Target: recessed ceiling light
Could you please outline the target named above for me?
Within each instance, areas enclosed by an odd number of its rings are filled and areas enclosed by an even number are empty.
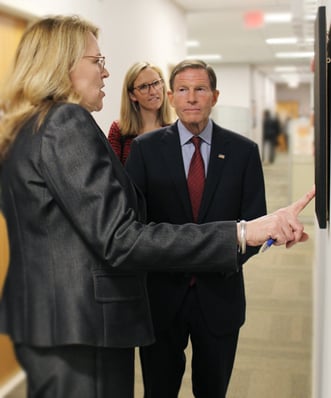
[[[193,55],[189,55],[185,58],[190,59],[198,59],[207,60],[209,61],[216,60],[214,61],[222,59],[222,56],[219,54],[195,54]]]
[[[288,87],[291,88],[297,88],[299,85],[299,80],[294,80],[296,81],[288,81]]]
[[[296,37],[285,37],[281,38],[270,38],[265,40],[267,44],[295,44],[298,42],[298,38]]]
[[[309,21],[314,21],[316,19],[316,15],[314,14],[308,14],[310,15],[306,14],[308,15],[304,15],[304,20]]]
[[[291,22],[292,20],[292,14],[290,13],[266,13],[264,16],[264,22],[267,23],[278,23]]]
[[[314,42],[314,38],[310,37],[308,37],[304,39],[304,42],[307,43],[313,43]]]
[[[295,66],[278,66],[274,68],[274,71],[279,73],[290,72],[295,72],[297,71],[297,67]]]
[[[195,47],[199,47],[200,46],[200,42],[197,40],[187,40],[186,43],[186,47],[191,48]]]
[[[278,58],[311,58],[314,56],[314,52],[280,52],[275,54],[275,56]]]
[[[285,74],[281,76],[284,81],[288,84],[288,86],[293,88],[298,87],[300,80],[298,75],[296,74]]]

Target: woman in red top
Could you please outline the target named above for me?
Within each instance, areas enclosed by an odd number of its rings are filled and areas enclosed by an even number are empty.
[[[114,121],[111,125],[108,135],[108,139],[114,151],[118,156],[124,165],[129,153],[132,140],[139,135],[159,128],[168,125],[172,122],[171,117],[171,110],[168,102],[164,80],[162,72],[160,68],[145,62],[136,62],[127,72],[123,83],[120,115],[120,119]]]

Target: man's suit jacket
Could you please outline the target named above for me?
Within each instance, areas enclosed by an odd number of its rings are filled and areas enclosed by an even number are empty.
[[[180,268],[187,269],[232,272],[236,270],[237,231],[236,222],[212,223],[204,227],[143,224],[145,218],[143,197],[135,188],[104,135],[89,112],[76,104],[59,104],[52,108],[41,127],[36,132],[36,117],[21,128],[1,168],[0,182],[2,186],[3,210],[7,223],[10,247],[10,264],[0,303],[0,332],[9,334],[14,342],[40,346],[53,346],[67,344],[80,344],[111,347],[130,347],[152,343],[154,338],[145,280],[145,270],[176,269],[176,257],[181,258]],[[199,250],[200,246],[207,247],[204,251]]]
[[[212,142],[206,182],[198,219],[199,224],[219,220],[249,220],[266,214],[265,190],[263,174],[258,147],[254,142],[238,134],[224,129],[213,123]],[[129,174],[142,191],[146,199],[148,221],[181,224],[193,221],[177,126],[177,122],[170,126],[141,136],[133,141],[130,154],[126,164]],[[208,326],[212,332],[219,335],[237,329],[245,320],[245,299],[242,267],[232,275],[204,273],[197,273],[196,288],[198,292],[200,304]],[[188,286],[188,275],[150,273],[148,277],[148,286],[155,329],[159,332],[169,326],[180,306]],[[255,248],[247,248],[246,256],[238,254],[238,263],[242,264],[259,250]],[[180,266],[182,260],[178,256],[176,265]],[[203,251],[205,246],[201,245],[198,250]]]

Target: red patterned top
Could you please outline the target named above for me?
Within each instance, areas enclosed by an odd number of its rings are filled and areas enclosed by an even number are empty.
[[[136,135],[125,135],[121,134],[121,131],[119,125],[119,121],[114,121],[111,125],[108,135],[108,140],[112,148],[119,158],[123,165],[124,164],[129,154],[132,140],[138,136]]]

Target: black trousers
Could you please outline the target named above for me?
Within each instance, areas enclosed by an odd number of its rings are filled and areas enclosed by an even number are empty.
[[[28,398],[133,398],[134,394],[134,349],[100,348],[79,345],[42,348],[21,345],[15,345],[16,356],[27,375]]]
[[[186,360],[184,351],[190,337],[192,346],[192,389],[195,398],[225,398],[233,367],[238,338],[239,330],[235,330],[233,333],[220,336],[213,335],[206,326],[200,307],[195,287],[190,287],[182,307],[171,328],[161,335],[156,335],[156,343],[150,346],[142,347],[140,352],[145,392],[144,398],[177,398],[185,370]]]

